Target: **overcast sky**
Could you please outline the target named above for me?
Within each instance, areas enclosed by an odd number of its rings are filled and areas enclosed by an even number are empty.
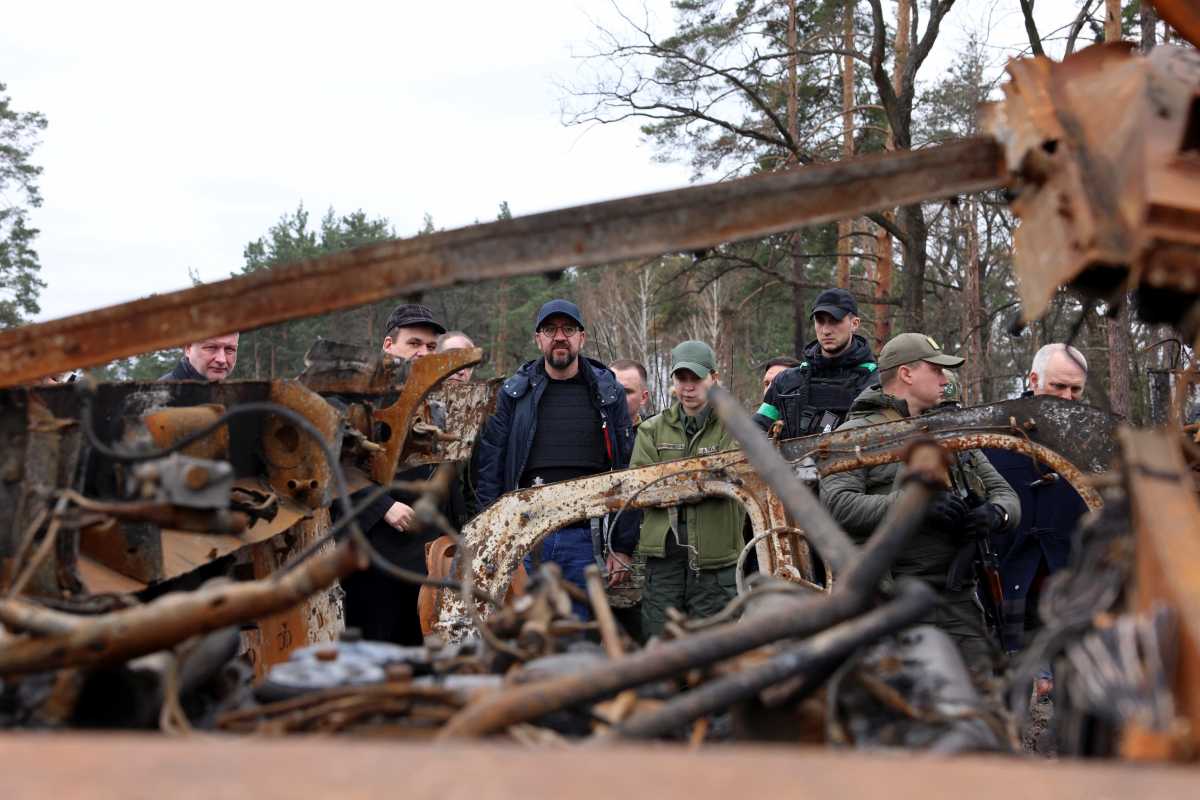
[[[656,164],[633,124],[570,129],[560,124],[561,84],[574,78],[595,21],[611,22],[612,10],[604,0],[425,3],[338,2],[68,3],[5,3],[0,31],[0,76],[16,109],[43,111],[50,125],[33,159],[45,169],[40,183],[45,205],[34,214],[45,289],[39,319],[54,318],[189,285],[188,270],[215,281],[239,269],[244,245],[302,202],[317,218],[330,207],[343,214],[358,209],[390,219],[400,236],[415,233],[427,211],[440,228],[491,220],[502,200],[519,214],[685,185],[690,174],[684,166]],[[1016,0],[966,0],[953,9],[925,78],[935,77],[970,31],[990,26],[997,55],[1022,39]],[[662,25],[670,23],[668,0],[648,0],[651,15]],[[1055,24],[1072,3],[1038,15]]]

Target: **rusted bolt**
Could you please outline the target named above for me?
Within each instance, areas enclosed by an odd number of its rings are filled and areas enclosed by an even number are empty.
[[[388,681],[395,682],[410,682],[414,673],[413,667],[409,664],[401,662],[389,664],[385,666],[385,675]]]
[[[201,465],[193,464],[186,468],[184,475],[184,481],[187,487],[193,490],[200,490],[204,488],[208,485],[210,477],[207,469]]]

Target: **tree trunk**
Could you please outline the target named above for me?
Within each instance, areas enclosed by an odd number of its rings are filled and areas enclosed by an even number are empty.
[[[854,60],[851,54],[854,44],[854,18],[855,0],[846,0],[843,16],[843,47],[846,52],[843,56],[842,71],[843,140],[842,145],[842,158],[848,159],[854,156],[854,108],[855,104],[854,89]],[[837,285],[843,288],[850,289],[850,266],[853,242],[853,220],[843,219],[838,222],[837,267]]]
[[[496,334],[492,351],[492,362],[497,374],[501,376],[506,375],[506,359],[509,288],[507,279],[501,279],[498,286],[497,323]]]
[[[892,76],[893,89],[898,95],[902,92],[903,75],[908,59],[911,29],[911,0],[897,0],[897,27],[894,47],[895,57]],[[880,297],[890,297],[893,281],[893,259],[892,236],[882,230],[878,235],[876,244],[878,293]],[[913,293],[911,279],[906,283],[905,306],[909,309],[908,330],[915,330],[913,312],[923,325],[923,287]],[[891,337],[891,307],[879,304],[876,308],[877,314],[877,349]],[[906,209],[901,209],[895,217],[913,242],[914,231],[908,229]],[[907,245],[904,262],[907,276],[917,261]],[[889,127],[886,149],[893,150],[897,147],[896,132]],[[923,282],[923,259],[917,269]],[[919,228],[924,231],[923,216]],[[924,249],[924,238],[920,247]]]
[[[794,354],[796,358],[802,358],[806,338],[805,323],[807,316],[805,292],[802,286],[806,281],[805,259],[801,242],[801,232],[795,231],[790,239],[793,285],[794,334],[793,339]],[[798,143],[799,134],[798,123],[797,56],[797,15],[796,0],[789,0],[787,37],[789,53],[788,58],[788,68],[787,123],[792,141]],[[795,163],[795,154],[789,154],[789,164]]]
[[[920,204],[899,209],[898,220],[908,239],[903,248],[904,257],[906,329],[910,331],[922,331],[924,327],[924,277],[927,254],[927,228]],[[907,108],[901,107],[899,113],[904,130],[892,130],[892,147],[907,150],[911,147],[911,132],[907,127],[911,114],[912,90],[905,83],[911,40],[912,0],[897,0],[897,24],[895,44],[895,60],[892,78],[893,86],[898,98],[909,97]]]
[[[892,253],[893,239],[886,230],[879,228],[875,238],[875,257],[876,297],[882,300],[890,299],[892,287],[893,257]],[[875,352],[877,353],[891,337],[891,304],[885,302],[875,304]]]
[[[798,232],[791,237],[791,252],[793,287],[792,292],[794,324],[793,353],[794,357],[802,360],[806,337],[807,305],[805,289],[803,287],[805,280],[805,261]]]
[[[1121,4],[1120,0],[1105,0],[1105,25],[1104,30],[1105,38],[1105,42],[1113,42],[1121,40]]]
[[[1131,361],[1128,344],[1127,332],[1130,328],[1131,322],[1128,307],[1128,298],[1123,298],[1117,316],[1107,320],[1108,355],[1110,380],[1109,385],[1112,411],[1128,419],[1131,413],[1130,375]],[[1119,41],[1121,37],[1121,0],[1106,0],[1105,33],[1105,42]]]
[[[966,360],[960,371],[962,397],[964,405],[977,405],[985,401],[982,390],[985,364],[982,342],[982,324],[983,318],[981,284],[981,263],[979,251],[978,222],[978,198],[973,196],[970,200],[964,222],[966,245],[966,255],[964,267],[964,312],[962,322],[962,339],[965,349],[964,356]]]
[[[1156,36],[1158,17],[1154,8],[1150,6],[1148,0],[1140,0],[1140,51],[1148,54],[1156,44]]]

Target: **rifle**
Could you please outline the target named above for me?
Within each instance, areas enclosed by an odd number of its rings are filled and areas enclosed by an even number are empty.
[[[997,633],[1002,630],[1004,599],[1003,584],[1000,573],[998,560],[989,537],[986,533],[963,547],[956,556],[947,574],[947,590],[954,591],[960,590],[965,582],[966,571],[971,565],[975,567],[979,581],[987,590],[980,593],[985,614]],[[955,469],[949,470],[952,489],[972,510],[985,504],[986,500],[964,483],[962,462],[958,453],[953,453]]]

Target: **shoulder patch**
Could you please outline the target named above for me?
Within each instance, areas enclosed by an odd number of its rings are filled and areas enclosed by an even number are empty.
[[[781,418],[781,414],[778,409],[773,404],[766,403],[761,404],[756,413],[772,420],[773,421],[777,421]]]
[[[877,364],[874,362],[864,362],[859,365],[859,367],[868,371],[869,372],[874,372],[877,368]]]

